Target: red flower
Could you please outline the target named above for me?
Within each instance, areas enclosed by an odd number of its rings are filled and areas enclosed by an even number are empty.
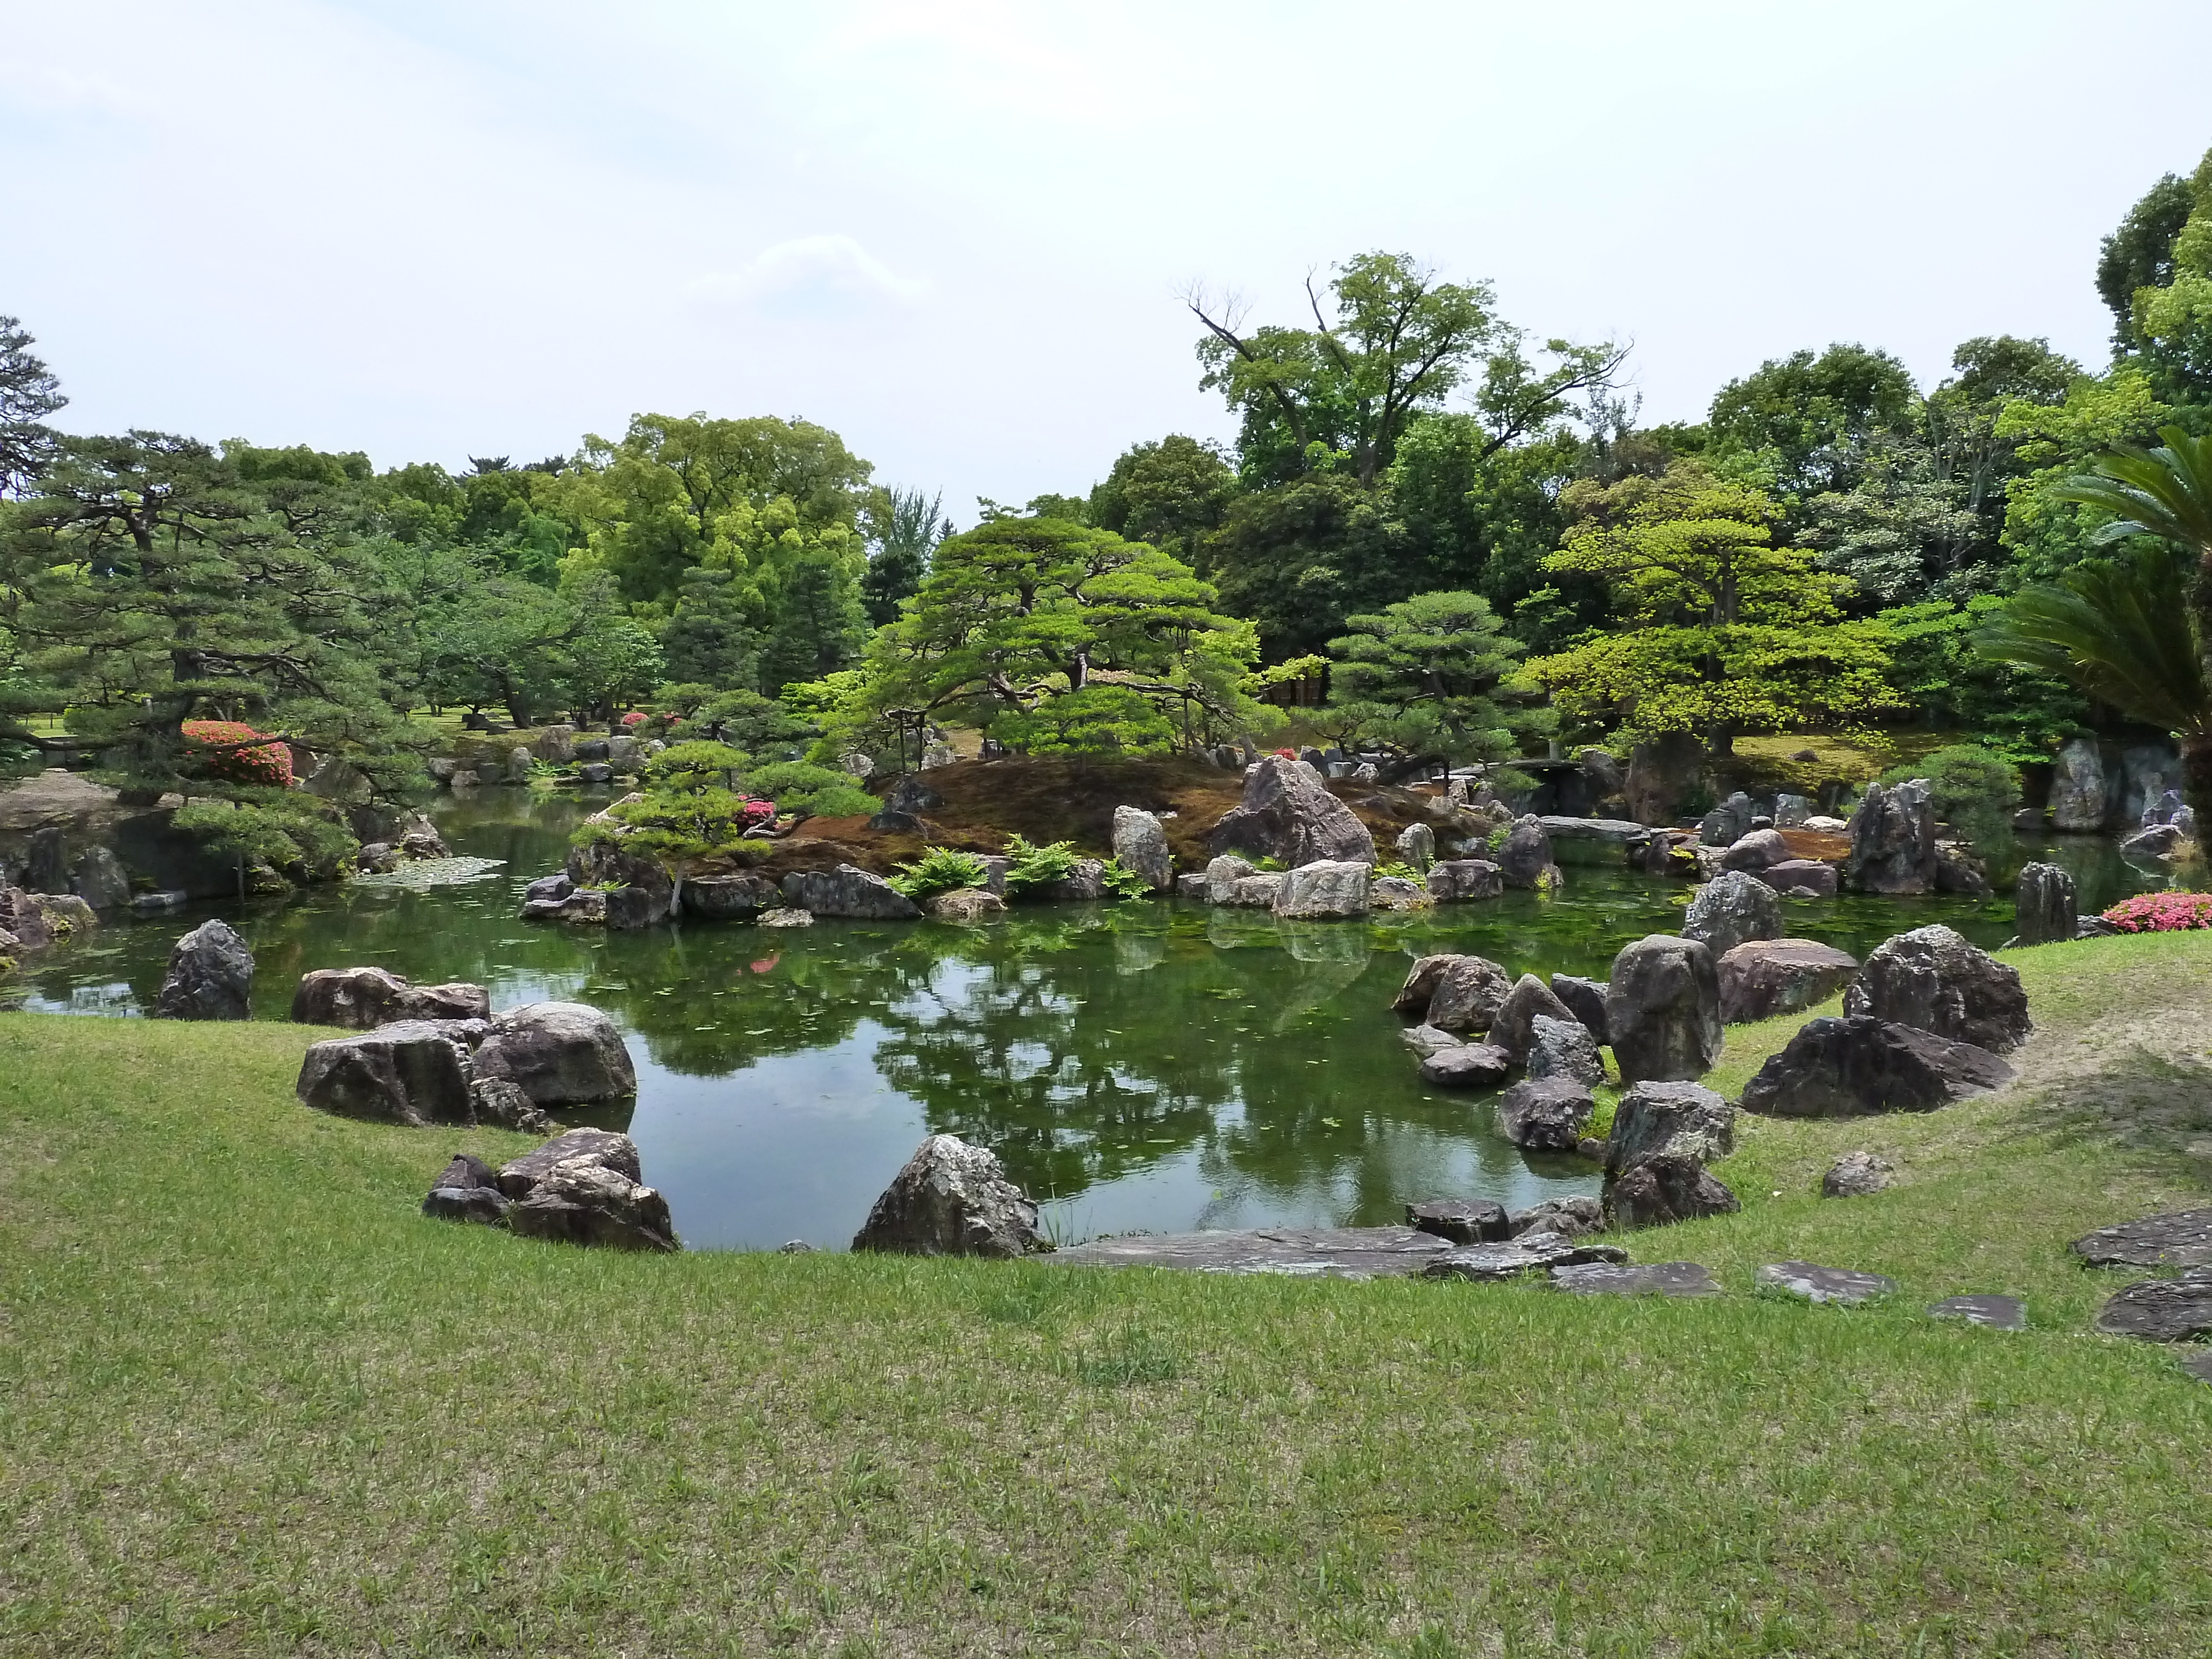
[[[621,723],[626,726],[634,727],[646,721],[648,717],[643,711],[632,710],[622,716]]]
[[[2140,895],[2121,902],[2103,913],[2104,918],[2123,932],[2130,933],[2179,931],[2212,927],[2212,893],[2167,891]]]
[[[188,775],[236,784],[274,787],[289,787],[295,780],[289,747],[281,741],[264,741],[257,746],[229,747],[265,738],[267,735],[241,722],[187,720],[181,725],[185,744],[185,769]]]
[[[748,820],[757,823],[773,820],[776,814],[776,805],[771,800],[750,799],[744,802],[743,811]]]

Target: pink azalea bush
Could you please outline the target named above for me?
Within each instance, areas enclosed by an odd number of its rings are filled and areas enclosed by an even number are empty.
[[[775,801],[758,799],[749,799],[744,802],[743,811],[749,825],[772,821],[777,814]]]
[[[646,721],[649,716],[643,711],[633,710],[623,714],[621,718],[621,725],[634,729]]]
[[[2103,913],[2103,918],[2124,933],[2171,932],[2212,927],[2212,893],[2185,891],[2164,891],[2136,896],[2116,904]]]

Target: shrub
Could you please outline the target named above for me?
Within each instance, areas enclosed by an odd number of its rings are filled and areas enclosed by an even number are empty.
[[[221,782],[275,788],[289,787],[294,777],[289,748],[283,742],[271,740],[252,747],[207,746],[250,744],[269,736],[241,722],[211,720],[185,720],[180,728],[186,743],[182,763],[188,775]]]
[[[1392,861],[1376,866],[1371,872],[1375,878],[1399,878],[1425,885],[1425,878],[1423,872],[1403,861]]]
[[[2130,933],[2180,931],[2212,927],[2212,892],[2167,891],[2139,895],[2119,902],[2102,913],[2104,918],[2123,932]]]
[[[1004,883],[1010,896],[1053,885],[1072,876],[1079,860],[1072,842],[1062,841],[1040,847],[1031,843],[1017,833],[1009,836],[1004,851],[1011,861]]]
[[[807,762],[779,762],[754,769],[748,775],[748,783],[759,799],[773,799],[782,810],[798,817],[840,817],[876,813],[882,803],[854,785],[849,774]]]
[[[981,856],[973,853],[945,848],[928,848],[916,862],[900,865],[888,884],[909,899],[918,902],[941,892],[985,886],[988,872]]]
[[[2000,846],[2009,837],[2011,816],[2020,803],[2019,773],[2003,757],[1977,744],[1957,744],[1936,750],[1917,762],[1890,768],[1878,781],[1888,786],[1924,777],[1930,784],[1936,813],[1961,838],[1978,847]]]
[[[1154,890],[1149,880],[1140,873],[1121,866],[1117,860],[1109,860],[1103,868],[1102,879],[1105,893],[1118,900],[1145,898],[1152,896]]]

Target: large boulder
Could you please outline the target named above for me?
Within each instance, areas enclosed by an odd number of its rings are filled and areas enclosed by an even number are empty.
[[[1393,1000],[1393,1011],[1402,1015],[1417,1016],[1425,1013],[1448,966],[1461,958],[1449,954],[1434,954],[1417,958]]]
[[[1917,779],[1891,786],[1871,783],[1848,824],[1851,845],[1842,871],[1843,884],[1860,891],[1895,896],[1927,894],[1936,890],[1939,858],[1936,841],[1936,817],[1930,787],[1926,780]]]
[[[599,842],[572,848],[565,871],[574,887],[628,891],[631,896],[608,903],[605,919],[611,926],[647,927],[678,914],[679,902],[675,881],[657,859],[626,849],[617,842]]]
[[[58,932],[44,909],[44,897],[21,888],[0,885],[0,934],[5,934],[12,943],[0,949],[0,954],[42,950],[53,944]]]
[[[1625,946],[1616,956],[1609,978],[1606,1006],[1607,1030],[1623,1082],[1697,1079],[1711,1067],[1719,1052],[1722,1038],[1717,979],[1711,954],[1698,941],[1668,935],[1651,935]]]
[[[1516,821],[1497,853],[1497,861],[1504,883],[1513,887],[1533,888],[1554,861],[1551,837],[1537,817],[1529,814]]]
[[[156,996],[153,1014],[157,1018],[203,1020],[246,1020],[252,1017],[251,993],[255,959],[240,936],[225,922],[212,919],[184,935],[173,949],[167,972]]]
[[[1686,910],[1682,937],[1703,944],[1716,959],[1747,941],[1779,939],[1784,930],[1780,903],[1775,890],[1753,875],[1730,870],[1696,890]]]
[[[1715,1091],[1693,1082],[1639,1082],[1626,1091],[1618,1103],[1607,1142],[1606,1171],[1609,1184],[1638,1164],[1664,1153],[1708,1163],[1727,1156],[1734,1150],[1736,1109]]]
[[[1525,1063],[1531,1079],[1561,1076],[1593,1087],[1604,1083],[1606,1073],[1595,1036],[1577,1018],[1560,1019],[1540,1013],[1532,1018]]]
[[[1212,854],[1241,853],[1251,858],[1272,857],[1291,867],[1320,860],[1351,860],[1373,865],[1376,860],[1372,835],[1348,807],[1329,793],[1310,765],[1279,756],[1267,756],[1247,770],[1241,803],[1224,815],[1209,833],[1208,848]]]
[[[614,1021],[599,1010],[574,1002],[547,1001],[521,1006],[495,1017],[490,1033],[476,1051],[476,1066],[482,1077],[515,1084],[539,1107],[623,1099],[636,1093],[635,1070]]]
[[[562,1163],[580,1158],[592,1162],[636,1181],[641,1180],[641,1164],[636,1143],[626,1134],[599,1128],[581,1127],[567,1131],[501,1166],[497,1177],[501,1190],[512,1200],[526,1196],[547,1172]]]
[[[1839,880],[1834,866],[1822,860],[1791,858],[1771,864],[1751,872],[1778,893],[1798,896],[1833,897],[1838,890]]]
[[[469,1042],[483,1029],[476,1022],[412,1019],[383,1025],[362,1034],[317,1042],[307,1050],[295,1088],[299,1098],[308,1107],[337,1115],[418,1127],[436,1124],[474,1125],[477,1121]]]
[[[1479,859],[1459,859],[1437,863],[1429,870],[1426,884],[1431,899],[1437,903],[1469,902],[1501,897],[1505,888],[1503,872],[1496,863]]]
[[[2014,1076],[2011,1066],[1987,1049],[1937,1036],[1920,1029],[1860,1015],[1810,1020],[1744,1087],[1743,1109],[1765,1115],[1795,1117],[1837,1117],[1896,1111],[1926,1111],[2004,1085]]]
[[[1321,860],[1306,864],[1286,872],[1273,907],[1277,915],[1305,919],[1344,919],[1366,915],[1370,908],[1370,864],[1349,860]]]
[[[1525,1079],[1505,1091],[1497,1108],[1499,1131],[1511,1143],[1527,1151],[1572,1152],[1595,1113],[1595,1103],[1589,1085],[1567,1075]]]
[[[1395,846],[1401,861],[1419,872],[1425,873],[1435,862],[1436,843],[1434,831],[1426,823],[1416,823],[1402,830],[1395,839]]]
[[[1122,868],[1141,876],[1155,892],[1170,891],[1174,882],[1171,857],[1163,823],[1153,813],[1125,805],[1115,807],[1112,821],[1112,849],[1115,860]]]
[[[1613,1227],[1626,1229],[1650,1227],[1735,1212],[1741,1206],[1730,1189],[1695,1158],[1677,1153],[1662,1153],[1640,1161],[1608,1186],[1605,1200],[1607,1218]]]
[[[1234,901],[1237,883],[1258,872],[1251,863],[1232,854],[1212,857],[1204,872],[1206,902],[1218,905],[1230,904]]]
[[[1756,872],[1791,858],[1790,850],[1778,830],[1769,828],[1752,830],[1725,848],[1721,860],[1723,870]]]
[[[518,1236],[591,1246],[657,1252],[674,1251],[678,1247],[668,1206],[661,1193],[589,1155],[562,1159],[539,1172],[527,1193],[511,1204],[506,1224]]]
[[[2062,744],[2057,754],[2048,802],[2053,829],[2068,833],[2099,833],[2105,828],[2109,804],[2107,782],[2100,748],[2094,738],[2077,738]]]
[[[1606,984],[1579,976],[1554,973],[1548,982],[1553,992],[1600,1045],[1610,1043],[1609,1031],[1606,1023]]]
[[[2032,1027],[2026,995],[2017,970],[1999,962],[1948,927],[1933,925],[1894,936],[1875,948],[1845,994],[1845,1012],[1908,1025],[2000,1054],[2024,1042]]]
[[[1540,1016],[1572,1023],[1573,1014],[1541,979],[1532,974],[1521,976],[1512,986],[1491,1021],[1488,1041],[1505,1050],[1517,1062],[1526,1062],[1533,1038],[1533,1021]]]
[[[302,976],[290,1012],[293,1022],[367,1031],[399,1021],[489,1018],[489,994],[484,987],[463,981],[417,987],[404,977],[374,966],[314,970]]]
[[[1022,1190],[1007,1180],[997,1157],[947,1133],[927,1139],[878,1200],[852,1243],[852,1249],[927,1255],[969,1255],[1008,1259],[1053,1248],[1039,1231],[1036,1208]]]
[[[1443,958],[1435,973],[1432,993],[1421,1023],[1454,1032],[1488,1031],[1505,1000],[1511,984],[1502,966],[1480,957],[1459,955]],[[1421,963],[1416,963],[1415,974],[1420,973]]]
[[[1802,1011],[1836,994],[1850,981],[1860,965],[1849,953],[1809,939],[1767,939],[1741,943],[1721,956],[1717,964],[1722,1020],[1725,1024],[1760,1020]]]
[[[104,845],[93,845],[79,854],[70,873],[70,889],[96,912],[128,908],[133,896],[129,873],[113,851]]]
[[[687,878],[681,891],[680,902],[683,914],[700,920],[753,921],[766,910],[778,908],[782,902],[780,886],[773,878],[753,872]]]
[[[920,908],[882,878],[848,864],[840,864],[834,871],[793,872],[783,877],[780,890],[784,907],[807,910],[812,916],[883,920],[908,920],[920,916]]]
[[[1224,903],[1230,908],[1273,909],[1285,879],[1283,872],[1260,872],[1243,878],[1237,881]]]
[[[1665,823],[1676,818],[1685,799],[1697,785],[1706,757],[1705,747],[1693,735],[1674,732],[1636,745],[1632,750],[1623,787],[1631,817],[1645,824]]]
[[[2073,939],[2076,936],[2078,908],[2075,883],[2069,872],[2055,864],[2031,862],[2022,866],[2015,884],[2015,930],[2019,945],[2026,946]]]

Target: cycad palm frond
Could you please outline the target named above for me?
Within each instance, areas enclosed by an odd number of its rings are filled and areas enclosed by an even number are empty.
[[[2144,533],[2182,545],[2200,559],[2212,558],[2212,435],[2194,438],[2179,426],[2160,428],[2161,446],[2153,450],[2123,445],[2097,458],[2093,472],[2068,478],[2054,491],[2059,498],[2094,505],[2114,514],[2116,521],[2098,531],[2096,540],[2106,542]]]
[[[2212,734],[2212,696],[2209,698],[2203,656],[2188,602],[2189,570],[2171,547],[2156,545],[2078,566],[2055,584],[2026,588],[2009,599],[1999,618],[1975,637],[1980,654],[2054,675],[2133,719],[2187,736]]]

